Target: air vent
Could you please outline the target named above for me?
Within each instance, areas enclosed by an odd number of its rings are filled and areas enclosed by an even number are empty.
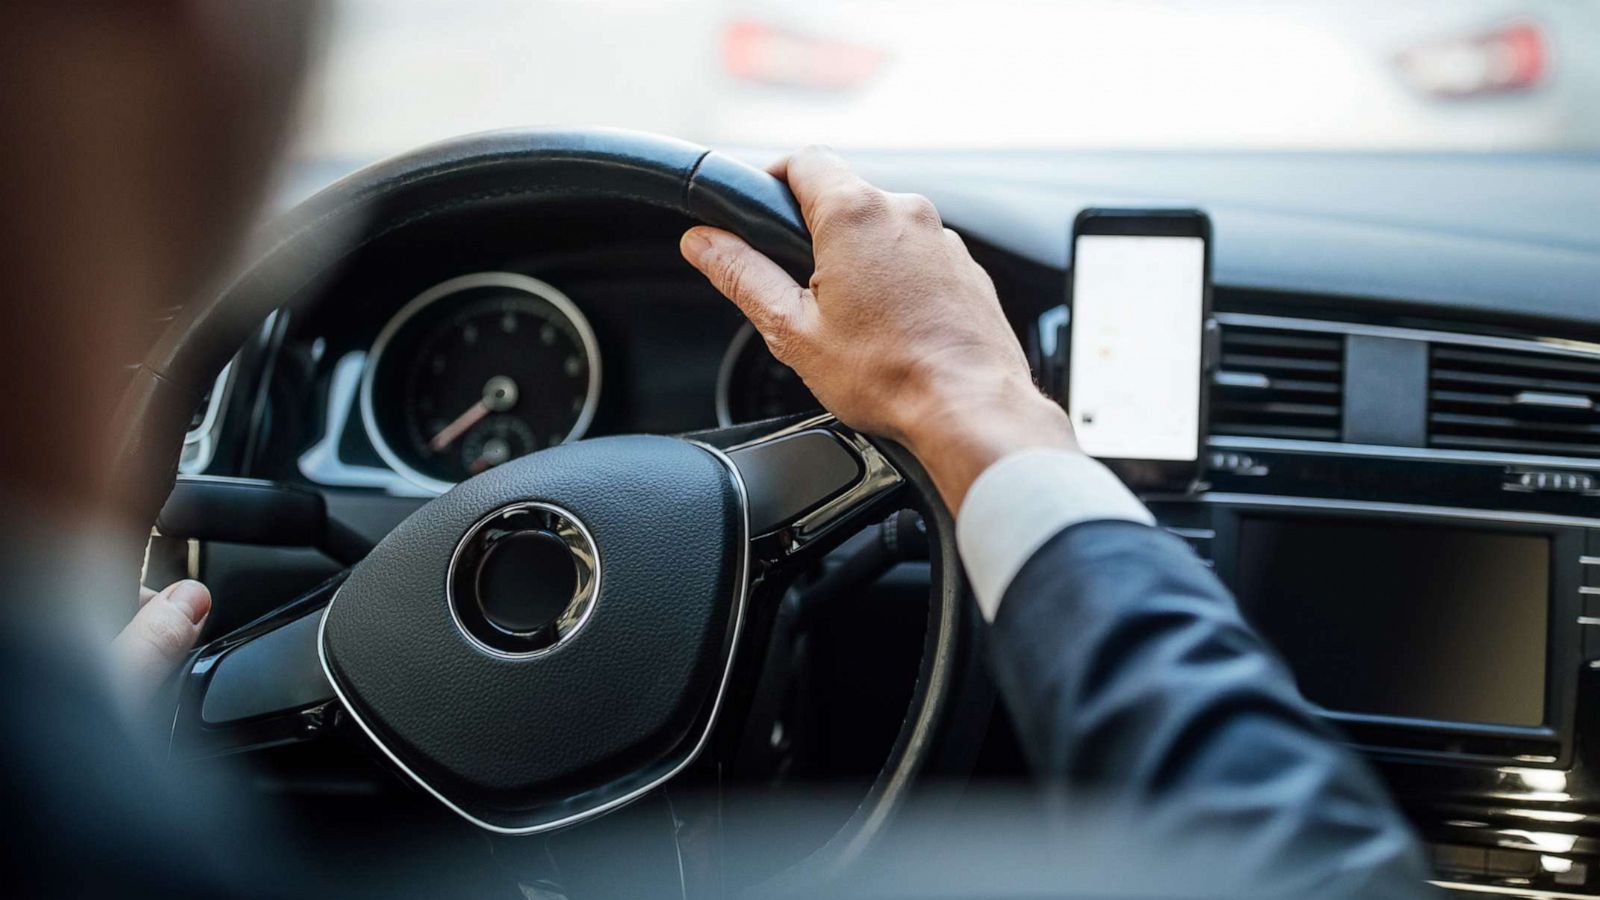
[[[1340,439],[1343,354],[1344,337],[1338,334],[1224,324],[1221,334],[1222,355],[1211,393],[1211,434],[1333,441]]]
[[[1429,447],[1581,457],[1600,457],[1600,414],[1595,407],[1600,395],[1600,360],[1570,355],[1436,344],[1431,347],[1429,390]]]

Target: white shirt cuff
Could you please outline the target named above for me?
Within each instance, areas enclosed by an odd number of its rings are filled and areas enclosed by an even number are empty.
[[[1022,567],[1050,538],[1071,525],[1092,520],[1122,520],[1154,525],[1154,517],[1108,468],[1081,452],[1036,447],[1006,456],[982,471],[965,496],[957,521],[957,545],[984,618],[992,623],[1008,586]]]

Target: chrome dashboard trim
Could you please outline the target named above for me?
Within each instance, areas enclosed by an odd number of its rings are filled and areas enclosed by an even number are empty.
[[[179,457],[178,473],[189,475],[202,474],[210,467],[215,455],[217,441],[216,432],[220,428],[240,376],[240,358],[257,342],[267,347],[268,363],[266,370],[270,372],[270,360],[277,352],[272,338],[283,310],[274,310],[265,317],[250,344],[234,355],[218,374],[213,383],[200,424],[185,434]]]
[[[1272,380],[1265,375],[1260,373],[1217,370],[1213,374],[1212,383],[1219,386],[1261,390],[1270,389],[1273,384]]]
[[[1410,515],[1523,524],[1594,528],[1600,528],[1600,519],[1530,512],[1492,510],[1431,505],[1241,493],[1211,492],[1198,495],[1153,494],[1140,498],[1149,501],[1202,503],[1224,505],[1243,505]]]
[[[1427,884],[1452,891],[1490,894],[1535,900],[1595,900],[1596,894],[1554,891],[1521,887],[1491,885],[1430,879]]]
[[[329,381],[323,437],[303,452],[297,461],[297,466],[302,475],[312,482],[325,486],[381,489],[394,496],[431,497],[435,492],[423,489],[394,471],[385,467],[359,465],[346,462],[339,456],[339,448],[349,424],[350,412],[364,371],[367,354],[363,351],[350,351],[338,360]]]
[[[181,474],[192,475],[204,473],[214,459],[216,447],[216,432],[229,394],[233,386],[234,360],[230,360],[219,373],[213,383],[200,424],[185,434],[181,451],[178,469]]]
[[[735,365],[756,332],[752,324],[746,320],[730,341],[722,357],[719,367],[714,399],[716,416],[719,426],[726,428],[734,425],[731,414],[731,393],[733,372]]]
[[[1489,348],[1592,358],[1600,359],[1600,344],[1556,338],[1513,338],[1391,326],[1381,326],[1326,320],[1243,313],[1220,312],[1215,315],[1216,321],[1225,326],[1268,328],[1393,338],[1434,343],[1448,343]]]
[[[1600,459],[1533,455],[1431,448],[1357,444],[1279,438],[1214,435],[1208,438],[1208,447],[1214,449],[1268,451],[1339,456],[1373,457],[1406,460],[1495,465],[1515,465],[1537,467],[1600,470]]]
[[[1594,409],[1594,402],[1587,396],[1576,394],[1529,390],[1523,390],[1512,397],[1513,405],[1588,411]]]

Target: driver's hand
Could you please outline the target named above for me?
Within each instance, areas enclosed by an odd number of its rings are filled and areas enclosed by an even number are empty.
[[[164,680],[177,668],[197,639],[213,602],[206,586],[194,580],[182,580],[157,593],[141,586],[139,608],[130,622],[113,641],[113,658],[119,691],[127,703],[136,706],[148,700]]]
[[[829,150],[807,147],[770,170],[789,183],[812,235],[816,268],[807,287],[799,285],[775,263],[729,232],[704,226],[690,229],[681,241],[682,254],[747,315],[777,359],[794,369],[822,404],[849,426],[906,444],[926,466],[950,508],[956,511],[975,477],[1004,454],[1031,446],[1076,447],[1067,415],[1034,387],[1025,355],[1001,309],[992,282],[955,233],[945,228],[931,201],[916,195],[886,193],[865,182]]]

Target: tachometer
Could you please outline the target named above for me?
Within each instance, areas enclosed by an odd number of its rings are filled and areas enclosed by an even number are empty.
[[[462,276],[432,287],[402,308],[376,338],[361,387],[362,415],[376,450],[390,466],[421,486],[442,491],[459,481],[520,456],[583,436],[594,415],[600,386],[600,358],[593,332],[583,315],[565,295],[543,281],[519,274],[492,272]]]
[[[746,322],[733,338],[723,358],[717,387],[716,406],[719,423],[724,426],[807,412],[820,412],[822,408],[798,375],[775,358],[752,326]]]

